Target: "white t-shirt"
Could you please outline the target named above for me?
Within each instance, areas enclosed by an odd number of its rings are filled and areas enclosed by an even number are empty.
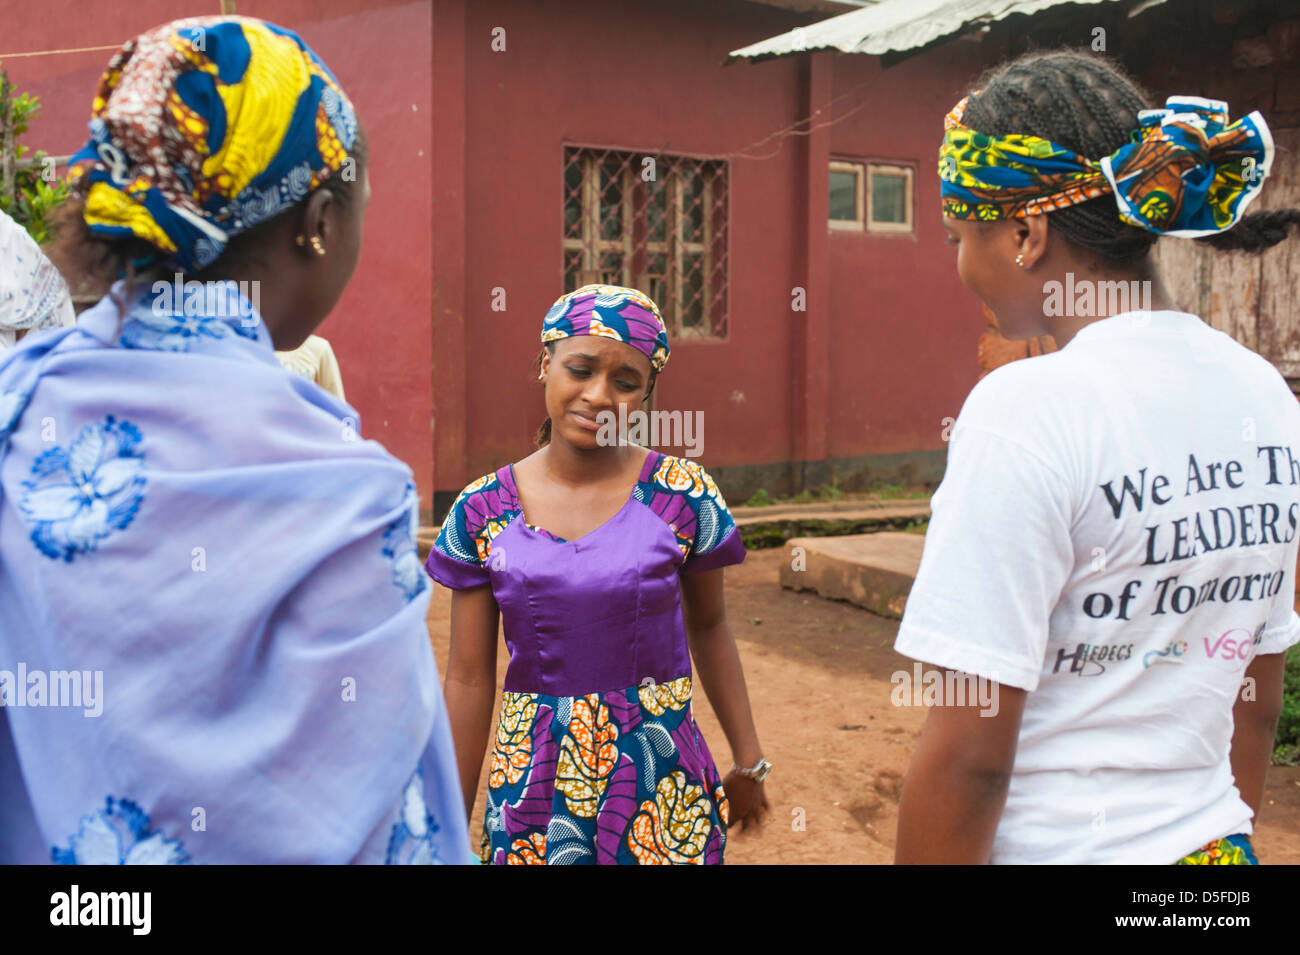
[[[1251,831],[1251,813],[1234,786],[1229,760],[1233,706],[1253,655],[1280,653],[1300,639],[1300,619],[1293,610],[1300,517],[1300,406],[1279,374],[1267,361],[1191,315],[1177,312],[1130,312],[1088,325],[1061,351],[1005,365],[986,376],[970,394],[952,431],[946,475],[935,496],[920,571],[909,598],[895,648],[910,657],[1029,690],[1007,802],[991,857],[995,863],[1171,863],[1215,838]]]

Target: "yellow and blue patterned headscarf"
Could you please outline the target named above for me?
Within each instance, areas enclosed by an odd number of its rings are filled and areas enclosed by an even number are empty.
[[[89,143],[70,160],[69,182],[85,199],[84,218],[93,233],[109,239],[140,238],[154,246],[168,265],[191,273],[214,263],[231,238],[297,204],[324,179],[344,168],[359,131],[354,109],[327,67],[294,32],[260,20],[242,17],[204,17],[177,21],[150,31],[127,43],[108,65],[93,104]]]
[[[1274,150],[1270,131],[1261,113],[1255,112],[1229,123],[1227,102],[1178,95],[1167,99],[1165,108],[1139,111],[1139,126],[1128,143],[1109,156],[1094,161],[1046,139],[1028,135],[989,136],[969,129],[961,122],[968,96],[945,117],[945,136],[939,159],[943,213],[950,218],[988,221],[1044,214],[1113,192],[1122,221],[1149,231],[1179,237],[1207,236],[1232,228],[1258,193],[1271,168]]]

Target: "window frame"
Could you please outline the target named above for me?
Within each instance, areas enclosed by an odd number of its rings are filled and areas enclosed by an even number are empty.
[[[841,159],[831,159],[828,168],[828,221],[830,229],[863,232],[866,228],[867,208],[866,204],[867,166],[866,162]],[[844,219],[832,219],[829,215],[829,191],[830,173],[853,173],[855,177],[855,206],[856,218],[852,220]]]
[[[914,195],[915,169],[909,165],[870,162],[866,164],[866,184],[867,202],[866,217],[867,231],[872,232],[900,234],[915,234]],[[877,222],[872,219],[872,199],[871,178],[878,174],[893,176],[901,175],[904,179],[904,201],[905,221],[900,223],[892,222]]]
[[[579,237],[569,236],[566,223],[561,250],[561,276],[568,276],[570,253],[580,254],[579,284],[607,283],[599,264],[603,254],[614,253],[621,257],[617,284],[638,288],[657,301],[671,337],[712,343],[727,342],[730,336],[732,207],[730,191],[731,160],[713,156],[567,141],[562,143],[562,167],[566,174],[572,164],[580,167],[581,220]],[[720,226],[726,233],[719,256],[724,260],[720,290],[713,285],[715,215],[702,214],[700,242],[686,240],[681,171],[674,165],[661,177],[661,159],[683,160],[715,165],[712,174],[701,173],[701,209],[712,210],[716,184],[720,178],[725,201]],[[649,229],[648,202],[639,215],[633,199],[644,157],[656,158],[656,179],[664,184],[663,240],[652,240],[647,236],[637,245],[638,234]],[[621,194],[618,217],[620,232],[619,238],[599,238],[603,162],[612,155],[626,156],[619,185]],[[700,312],[704,319],[700,325],[683,326],[679,309],[685,298],[686,255],[699,256],[701,273]],[[649,273],[632,274],[638,250],[647,261],[661,255],[666,259],[664,275],[654,277],[660,288],[654,289]],[[562,209],[568,206],[569,190],[562,174]],[[720,313],[715,321],[713,316],[716,305]],[[571,164],[570,152],[579,154]]]
[[[916,235],[915,218],[915,186],[916,164],[908,161],[856,158],[835,154],[828,163],[827,193],[829,201],[829,177],[831,172],[846,172],[855,174],[857,185],[855,198],[858,218],[854,220],[831,219],[828,212],[828,226],[831,232],[886,235]],[[901,176],[905,179],[904,195],[905,223],[872,222],[872,177],[877,174]]]

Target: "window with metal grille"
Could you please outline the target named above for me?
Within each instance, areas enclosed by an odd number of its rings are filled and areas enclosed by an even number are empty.
[[[726,161],[585,147],[564,147],[564,279],[566,292],[593,283],[633,286],[649,295],[659,306],[671,336],[726,338],[728,307],[727,165]]]

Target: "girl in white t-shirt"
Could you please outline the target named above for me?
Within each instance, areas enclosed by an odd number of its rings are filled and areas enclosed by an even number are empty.
[[[968,863],[1254,863],[1249,836],[1260,804],[1281,702],[1284,651],[1300,639],[1300,619],[1292,609],[1300,528],[1300,406],[1272,365],[1177,306],[1149,254],[1160,234],[1253,253],[1285,239],[1300,210],[1243,214],[1270,172],[1274,147],[1259,113],[1230,121],[1226,103],[1174,96],[1161,111],[1107,61],[1083,53],[1034,54],[992,71],[947,117],[939,165],[944,222],[962,280],[994,312],[1003,335],[1019,339],[1051,333],[1060,350],[994,370],[969,395],[952,432],[946,476],[936,495],[923,559],[896,643],[900,652],[942,668],[943,703],[931,709],[903,789],[896,861]]]

